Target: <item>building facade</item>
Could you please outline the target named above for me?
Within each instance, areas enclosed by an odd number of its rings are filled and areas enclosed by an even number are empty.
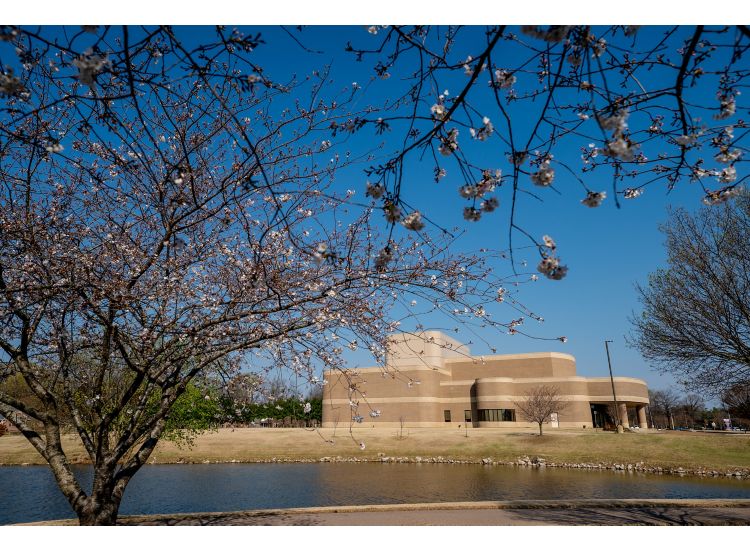
[[[526,393],[538,385],[555,385],[566,404],[559,413],[553,414],[549,428],[570,428],[615,427],[618,414],[624,427],[647,428],[646,409],[648,402],[648,389],[645,382],[637,378],[615,377],[614,384],[618,407],[614,405],[612,383],[609,377],[581,377],[576,374],[575,357],[566,354],[551,352],[472,357],[467,346],[437,331],[429,331],[416,336],[403,334],[395,336],[384,367],[362,368],[348,372],[328,371],[324,372],[323,427],[344,426],[353,421],[355,427],[475,427],[530,427],[534,425],[522,419],[515,403],[523,400]]]

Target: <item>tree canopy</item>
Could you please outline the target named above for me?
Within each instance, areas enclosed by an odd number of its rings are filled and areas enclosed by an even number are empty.
[[[643,311],[632,319],[634,330],[631,343],[657,368],[674,374],[692,388],[719,396],[734,386],[750,384],[750,197],[745,194],[720,206],[706,207],[694,214],[675,209],[662,229],[666,237],[667,267],[653,272],[646,286],[638,286]]]

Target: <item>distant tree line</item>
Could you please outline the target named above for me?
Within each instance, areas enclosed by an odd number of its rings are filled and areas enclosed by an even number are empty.
[[[660,429],[712,429],[723,430],[729,428],[750,429],[750,389],[745,385],[737,385],[725,391],[721,398],[721,407],[714,406],[708,409],[702,396],[694,393],[687,393],[682,395],[676,390],[671,388],[653,391],[649,391],[650,406],[649,411],[649,424]],[[725,421],[729,421],[729,427]]]
[[[164,437],[169,440],[188,444],[201,432],[218,428],[226,425],[239,426],[266,425],[282,427],[319,425],[322,421],[322,391],[315,389],[302,396],[287,384],[280,381],[265,383],[256,375],[239,374],[227,379],[216,376],[200,378],[188,384],[186,390],[176,401],[168,417]],[[0,383],[0,389],[22,402],[34,405],[37,399],[20,376],[13,376]],[[62,427],[67,430],[75,430],[69,411],[59,411]],[[155,396],[150,406],[156,407],[159,399]],[[24,419],[32,424],[34,419]],[[18,419],[10,418],[11,423]]]

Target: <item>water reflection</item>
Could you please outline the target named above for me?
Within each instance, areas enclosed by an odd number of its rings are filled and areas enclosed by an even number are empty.
[[[121,514],[144,514],[341,505],[531,499],[605,498],[750,498],[750,482],[731,479],[700,479],[625,473],[547,469],[535,469],[442,464],[262,464],[152,465],[143,468],[130,484],[121,507]],[[0,468],[0,524],[68,517],[74,517],[67,503],[60,493],[48,468],[40,466]],[[78,467],[75,473],[85,488],[90,485],[91,473],[88,467]]]

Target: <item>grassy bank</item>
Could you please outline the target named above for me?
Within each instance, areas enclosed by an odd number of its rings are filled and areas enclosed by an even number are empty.
[[[468,432],[467,438],[462,430],[422,429],[404,429],[403,438],[398,438],[395,430],[362,429],[354,431],[354,441],[347,431],[326,429],[319,432],[300,429],[223,429],[201,435],[191,448],[181,448],[170,442],[160,442],[149,462],[162,463],[191,462],[253,462],[273,459],[284,460],[318,459],[324,457],[355,457],[361,459],[377,459],[380,453],[390,456],[423,457],[444,457],[458,460],[490,457],[498,461],[514,460],[523,455],[544,457],[548,462],[565,462],[644,463],[665,468],[750,469],[750,435],[713,433],[669,432],[627,434],[555,431],[539,437],[528,432],[514,432],[498,429],[479,429]],[[21,435],[14,434],[0,437],[0,464],[43,464],[43,460]],[[86,454],[73,436],[65,437],[64,446],[72,462],[87,463]],[[367,445],[365,451],[358,448],[361,440]]]

